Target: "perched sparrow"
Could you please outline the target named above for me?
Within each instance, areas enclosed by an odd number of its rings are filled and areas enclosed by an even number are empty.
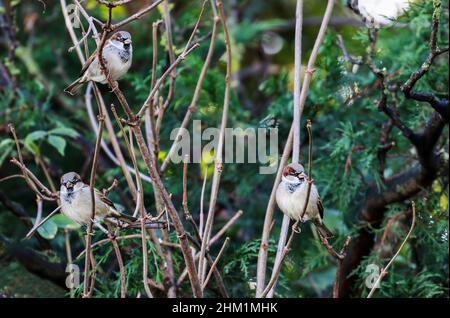
[[[88,224],[91,218],[92,207],[91,202],[91,193],[90,186],[83,183],[79,175],[74,172],[70,172],[63,175],[60,181],[61,185],[60,190],[61,212],[70,219],[81,225]],[[139,223],[135,217],[121,213],[115,208],[114,204],[99,191],[94,188],[95,204],[95,217],[94,224],[107,234],[109,232],[99,224],[104,219],[120,220],[134,227]],[[150,225],[155,225],[156,228],[164,222],[157,222]]]
[[[408,9],[410,0],[347,0],[347,6],[364,19],[362,20],[366,23],[367,27],[379,28],[383,26],[388,26],[392,24],[394,20],[398,18],[404,11]]]
[[[110,76],[113,80],[117,80],[126,74],[131,65],[132,59],[132,46],[131,35],[125,31],[119,31],[111,36],[104,45],[102,56],[105,61],[105,64],[109,71]],[[81,86],[83,84],[89,81],[99,82],[104,84],[107,83],[107,79],[102,71],[97,52],[97,49],[88,59],[84,65],[80,73],[80,77],[67,87],[64,91],[73,95]]]
[[[307,197],[308,185],[307,176],[304,171],[304,167],[300,164],[292,163],[284,168],[282,174],[282,180],[277,188],[276,197],[277,204],[284,214],[295,220],[299,220]],[[323,222],[323,206],[317,189],[315,185],[311,183],[310,195],[307,208],[302,221],[311,220],[315,225],[320,235],[326,238],[332,237],[333,235]]]

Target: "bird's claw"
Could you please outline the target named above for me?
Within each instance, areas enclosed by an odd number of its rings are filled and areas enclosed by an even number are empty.
[[[298,234],[299,233],[301,232],[300,228],[299,228],[297,223],[296,223],[292,225],[292,230],[293,232]]]

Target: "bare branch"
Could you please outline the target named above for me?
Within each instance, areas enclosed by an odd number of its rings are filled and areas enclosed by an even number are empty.
[[[371,298],[378,287],[382,279],[386,276],[388,272],[387,271],[399,254],[403,247],[406,243],[410,237],[415,225],[416,213],[415,207],[415,203],[413,200],[412,205],[412,213],[413,213],[411,226],[404,240],[397,251],[392,258],[388,263],[381,271],[379,276],[374,285],[374,286],[369,293],[367,297],[367,298]]]
[[[257,280],[257,295],[262,292],[265,281],[267,258],[267,252],[269,233],[265,233],[264,231],[270,232],[269,228],[272,221],[276,189],[281,179],[281,172],[287,160],[285,161],[281,160],[277,174],[269,201],[264,222],[263,237],[261,242],[260,251],[258,259]],[[301,119],[301,117],[312,77],[315,70],[314,66],[318,53],[320,47],[323,41],[325,34],[332,12],[334,5],[334,0],[328,0],[327,6],[323,18],[322,23],[315,41],[311,55],[310,55],[301,90],[299,104],[300,110],[299,114]],[[282,253],[281,247],[283,246],[287,236],[288,226],[288,220],[283,216],[283,222],[279,240],[277,255],[279,261]],[[288,156],[289,150],[291,146],[294,133],[294,123],[293,123],[283,152],[283,156]],[[275,274],[273,271],[272,276]]]
[[[110,26],[111,31],[113,31],[120,28],[129,23],[135,20],[139,19],[145,14],[149,12],[158,6],[163,0],[155,0],[152,4],[136,13],[129,17],[119,22],[114,24]]]
[[[202,288],[205,289],[207,285],[212,274],[216,268],[217,264],[221,257],[226,247],[229,242],[229,237],[227,237],[224,242],[216,258],[211,266],[207,276],[203,284]]]
[[[218,143],[217,148],[217,152],[215,155],[215,168],[213,176],[209,206],[208,216],[206,221],[204,233],[202,237],[202,244],[200,254],[199,273],[201,283],[206,273],[206,262],[203,261],[205,257],[206,248],[208,245],[211,233],[214,213],[219,187],[220,180],[223,167],[222,160],[224,139],[225,135],[225,128],[227,124],[228,111],[229,107],[232,61],[232,55],[230,37],[225,17],[221,0],[217,0],[217,6],[224,34],[225,40],[227,58],[225,82],[225,90],[221,123]]]

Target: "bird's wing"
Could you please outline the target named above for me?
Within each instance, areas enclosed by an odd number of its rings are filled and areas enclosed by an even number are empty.
[[[96,194],[97,194],[102,202],[111,207],[115,210],[116,210],[114,203],[109,199],[100,191],[96,189],[95,190]]]
[[[320,197],[318,197],[317,204],[317,205],[321,219],[323,220],[323,218],[324,208],[322,203]]]
[[[80,72],[80,77],[82,77],[92,63],[95,59],[97,56],[98,48],[97,48],[86,61],[83,66]]]

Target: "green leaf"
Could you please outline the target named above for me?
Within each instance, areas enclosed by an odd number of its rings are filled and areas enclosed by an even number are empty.
[[[38,228],[38,231],[41,236],[46,239],[52,239],[56,236],[58,228],[56,224],[56,223],[51,220],[48,220],[42,225]],[[33,224],[35,224],[35,220],[33,217]]]
[[[81,227],[76,223],[62,214],[58,214],[49,219],[52,221],[56,224],[58,228],[67,229],[77,229]]]
[[[34,154],[39,155],[39,147],[36,142],[37,141],[47,136],[47,132],[40,130],[31,133],[26,136],[24,140],[25,147],[29,150]]]
[[[79,136],[79,133],[73,129],[72,128],[62,127],[58,127],[49,131],[48,133],[54,135],[58,135],[71,137],[75,138],[75,137]]]
[[[8,138],[3,140],[0,143],[0,167],[1,165],[12,149],[13,147],[13,140]]]
[[[47,136],[47,132],[46,131],[38,130],[27,135],[25,139],[25,143],[30,142],[32,142],[41,139],[46,136]]]
[[[64,138],[58,136],[50,135],[49,137],[48,135],[48,140],[49,144],[53,146],[63,157],[64,155],[65,148],[66,146],[66,142]]]

